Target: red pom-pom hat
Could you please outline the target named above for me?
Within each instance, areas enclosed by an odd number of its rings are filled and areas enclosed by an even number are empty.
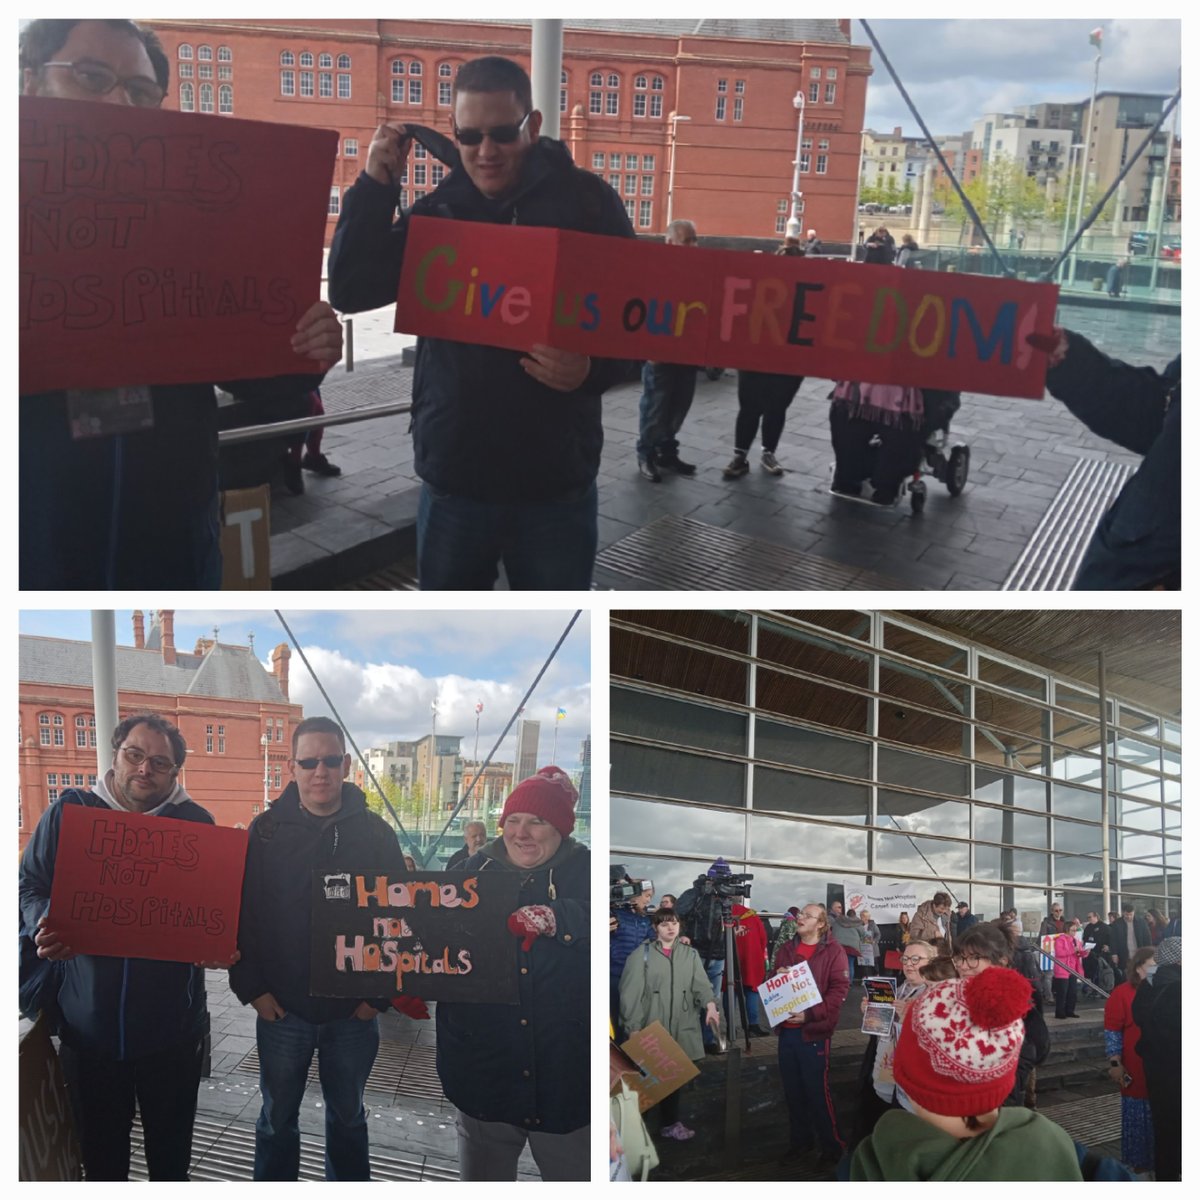
[[[574,808],[579,795],[568,775],[558,766],[547,766],[518,784],[506,800],[499,822],[501,829],[511,813],[531,813],[547,821],[566,839],[572,831],[575,823]]]

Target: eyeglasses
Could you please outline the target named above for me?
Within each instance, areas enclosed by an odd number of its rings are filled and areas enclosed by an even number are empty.
[[[333,754],[328,756],[306,758],[294,760],[297,766],[305,770],[315,770],[319,763],[331,770],[338,768],[344,763],[344,755]]]
[[[44,67],[66,68],[70,70],[77,84],[84,90],[94,95],[107,95],[120,85],[132,103],[137,107],[154,108],[160,106],[165,96],[165,91],[156,81],[144,76],[121,77],[105,64],[86,60],[78,62],[54,61],[45,63]]]
[[[958,967],[965,967],[968,969],[974,969],[987,960],[979,955],[954,954],[951,961]]]
[[[172,760],[162,756],[148,756],[140,749],[130,746],[123,746],[120,751],[128,763],[135,768],[147,762],[152,772],[161,774],[176,770],[176,765]]]
[[[930,961],[927,956],[903,956],[899,959],[902,965],[917,965]]]
[[[485,137],[489,137],[495,144],[511,144],[517,141],[532,114],[530,109],[519,123],[495,126],[487,130],[472,128],[460,128],[455,125],[454,130],[456,139],[461,145],[474,147],[482,144]]]

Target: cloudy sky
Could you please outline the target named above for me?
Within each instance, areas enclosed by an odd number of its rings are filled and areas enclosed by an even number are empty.
[[[463,755],[473,757],[475,704],[482,700],[479,745],[481,758],[488,752],[570,620],[571,611],[519,612],[296,612],[281,610],[362,750],[389,740],[414,740],[431,732],[431,702],[438,704],[437,733],[463,735]],[[590,731],[590,630],[586,611],[577,621],[527,706],[525,716],[542,722],[538,765],[549,764],[557,707],[568,714],[558,725],[557,760],[568,770],[575,768],[582,740]],[[268,668],[271,648],[289,639],[272,611],[179,611],[174,619],[176,648],[191,651],[198,637],[211,637],[216,624],[221,642],[248,646],[247,632],[254,631],[256,653]],[[89,612],[21,612],[21,633],[91,641]],[[289,669],[291,700],[303,704],[307,715],[327,712],[326,704],[294,649]],[[118,610],[115,619],[118,645],[132,645],[132,611]],[[511,730],[496,759],[511,762],[515,740]]]
[[[873,19],[868,21],[879,43],[934,135],[962,132],[983,113],[1011,110],[1014,106],[1055,100],[1086,101],[1091,93],[1095,53],[1088,40],[1090,30],[1100,26],[1104,30],[1099,89],[1172,93],[1178,85],[1181,45],[1179,20],[1018,19],[1008,20],[939,20]],[[905,136],[920,136],[920,130],[882,62],[872,53],[874,72],[868,83],[866,126],[882,133],[901,125]],[[852,22],[852,38],[856,44],[870,44],[860,21]]]

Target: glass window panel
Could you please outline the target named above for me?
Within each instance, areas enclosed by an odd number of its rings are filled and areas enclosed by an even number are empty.
[[[692,611],[656,611],[646,610],[632,611],[622,610],[613,612],[612,620],[622,620],[641,627],[685,636],[690,640],[723,649],[748,653],[750,619],[747,614],[720,610]],[[611,155],[610,167],[615,170],[621,168],[622,156],[617,153]]]
[[[980,879],[1011,880],[1016,883],[1043,884],[1047,881],[1048,858],[1046,854],[1028,850],[1009,849],[977,841],[974,847],[975,863],[975,877]]]
[[[1052,786],[1052,812],[1057,816],[1076,817],[1097,822],[1101,821],[1101,797],[1099,793],[1071,787],[1056,782]]]
[[[999,661],[980,654],[978,661],[978,675],[981,681],[993,684],[1018,692],[1036,699],[1046,699],[1046,680]]]
[[[1140,833],[1127,833],[1120,831],[1114,831],[1114,848],[1117,856],[1122,859],[1150,864],[1161,865],[1164,848],[1163,840],[1154,834]]]
[[[1166,803],[1179,803],[1181,800],[1181,785],[1179,781],[1164,778],[1162,782],[1163,790],[1163,798]]]
[[[975,795],[977,799],[1046,812],[1047,804],[1047,785],[1042,780],[1012,773],[995,771],[977,766],[975,770]]]
[[[1101,859],[1083,856],[1054,854],[1054,878],[1056,887],[1075,886],[1100,887],[1102,883]]]
[[[886,649],[929,664],[960,673],[966,673],[968,655],[965,649],[900,626],[885,620],[883,631],[883,645]]]
[[[1055,778],[1068,780],[1097,787],[1101,786],[1101,763],[1099,758],[1063,751],[1056,746],[1052,772]]]
[[[756,811],[772,810],[866,825],[868,815],[869,793],[868,786],[823,779],[757,766],[754,771],[754,791],[753,804]]]
[[[741,856],[745,843],[745,815],[741,813],[650,803],[613,794],[612,798],[610,836],[614,844],[642,847],[647,850],[685,851],[690,854],[722,856],[728,859]],[[686,829],[686,836],[681,840],[681,829]]]
[[[1049,723],[1046,711],[1036,706],[978,686],[975,690],[975,707],[974,714],[977,720],[1007,732],[999,736],[1004,743],[1015,742],[1018,747],[1023,744],[1021,737],[1027,740],[1044,739],[1049,738]],[[1014,739],[1012,734],[1021,735]]]
[[[893,662],[881,657],[879,661],[880,673],[879,690],[884,694],[919,704],[934,710],[960,717],[966,710],[967,685],[942,679],[924,672],[919,668]]]
[[[760,667],[757,673],[757,706],[763,710],[821,725],[861,732],[867,732],[871,701],[866,697],[821,684],[799,679]]]
[[[854,610],[781,610],[784,616],[798,620],[830,630],[861,641],[869,641],[871,634],[871,616],[867,613]]]
[[[1163,886],[1163,871],[1156,865],[1134,862],[1119,861],[1115,863],[1116,872],[1121,888],[1143,893],[1161,893]],[[1139,904],[1139,911],[1144,907]]]
[[[1073,748],[1090,750],[1095,753],[1099,753],[1100,743],[1099,725],[1093,720],[1086,719],[1071,712],[1053,711],[1052,716],[1053,739]]]
[[[613,733],[628,733],[664,742],[722,752],[734,755],[745,755],[747,747],[747,716],[729,713],[680,700],[614,687],[610,691],[610,722]]]
[[[1158,718],[1120,703],[1118,710],[1118,724],[1125,728],[1144,735],[1153,739],[1159,739],[1159,723]]]
[[[1165,842],[1164,860],[1168,871],[1177,873],[1181,870],[1182,862],[1181,843],[1177,842]]]
[[[969,769],[968,765],[892,749],[881,745],[878,752],[878,778],[880,782],[904,785],[954,796],[966,796],[969,791]]]
[[[1173,745],[1178,746],[1181,742],[1181,725],[1177,722],[1165,719],[1163,720],[1163,739]]]
[[[866,688],[869,684],[869,655],[861,651],[845,649],[838,644],[814,634],[799,631],[760,619],[758,633],[758,656],[762,661],[795,668],[822,678]]]
[[[1053,828],[1054,846],[1057,853],[1090,854],[1100,854],[1102,849],[1101,842],[1101,826],[1074,822],[1053,820]]]
[[[789,764],[826,772],[865,779],[869,778],[870,746],[866,743],[781,724],[759,716],[755,726],[755,755],[758,759]]]
[[[672,751],[623,744],[613,741],[611,748],[611,787],[614,792],[629,792],[711,803],[740,809],[744,803],[744,765]]]
[[[883,697],[879,703],[878,731],[881,738],[902,744],[966,756],[970,755],[970,729],[964,722],[912,710]]]
[[[957,894],[968,899],[971,912],[977,915],[982,920],[992,920],[999,916],[1002,905],[1003,890],[997,886],[986,886],[975,884]]]
[[[845,881],[858,886],[867,882],[862,874],[839,874],[834,878],[826,872],[808,872],[795,869],[752,865],[747,869],[753,874],[751,904],[758,911],[780,916],[789,907],[814,903],[829,904],[833,898],[842,896]]]
[[[1114,820],[1117,824],[1139,830],[1152,831],[1161,831],[1163,810],[1160,806],[1147,804],[1136,800],[1117,796],[1112,798]]]
[[[611,669],[613,675],[737,703],[745,703],[747,696],[747,669],[744,663],[720,657],[705,651],[679,646],[615,628],[611,630]]]
[[[941,875],[968,876],[968,847],[966,843],[942,842],[931,838],[911,837],[895,834],[877,833],[875,867],[878,874],[890,877],[893,872],[935,879]]]
[[[1099,702],[1096,696],[1079,691],[1060,682],[1055,683],[1055,702],[1057,706],[1069,709],[1076,713],[1089,717],[1092,721],[1098,723],[1100,714]]]
[[[755,815],[750,821],[751,857],[779,862],[808,863],[841,874],[842,869],[854,870],[867,860],[867,832]]]
[[[1119,734],[1116,739],[1115,748],[1116,758],[1122,763],[1156,770],[1161,769],[1160,752],[1158,748],[1137,738]]]
[[[1013,843],[1036,847],[1044,847],[1048,845],[1049,832],[1046,818],[1014,809],[1008,810],[976,806],[974,814],[974,837],[979,840]]]
[[[1119,790],[1148,802],[1161,802],[1163,782],[1161,777],[1144,773],[1122,765],[1115,767]]]
[[[980,725],[975,732],[975,757],[980,761],[995,765],[1015,766],[1027,771],[1040,773],[1045,770],[1047,748],[1042,744],[1004,731],[994,730],[985,725]]]
[[[1179,810],[1168,807],[1163,808],[1164,826],[1164,831],[1169,834],[1173,834],[1178,837],[1181,833],[1181,815]]]
[[[1181,758],[1178,750],[1164,749],[1162,753],[1162,770],[1168,774],[1179,775],[1181,771]]]
[[[878,792],[878,825],[882,828],[895,828],[916,833],[939,834],[969,838],[969,804],[952,801],[941,801],[927,797],[880,788]]]

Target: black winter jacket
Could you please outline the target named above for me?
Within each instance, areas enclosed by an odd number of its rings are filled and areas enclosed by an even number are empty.
[[[1149,367],[1135,367],[1107,356],[1080,335],[1067,331],[1069,347],[1063,362],[1047,371],[1047,389],[1093,432],[1143,456],[1143,462],[1102,519],[1086,551],[1074,587],[1079,590],[1164,588],[1175,590],[1181,587],[1181,356],[1177,356],[1161,373]]]
[[[81,954],[60,964],[61,980],[56,1000],[61,1017],[57,1031],[73,1049],[94,1057],[123,1061],[140,1059],[202,1036],[207,1018],[204,970],[187,963]],[[48,910],[63,809],[66,804],[110,810],[102,798],[91,791],[67,790],[42,816],[22,856],[19,877],[19,894],[23,935],[34,938],[39,920]],[[213,817],[194,801],[186,799],[152,815],[214,825]]]
[[[536,938],[527,952],[515,936],[512,951],[519,976],[519,1004],[437,1003],[437,1069],[445,1095],[458,1109],[479,1120],[505,1123],[541,1133],[567,1133],[587,1125],[590,1118],[589,1058],[590,1054],[590,851],[572,838],[566,839],[551,859],[533,871],[517,868],[509,861],[500,837],[465,863],[463,870],[521,870],[522,882],[517,906],[548,905],[555,913],[556,935]]]
[[[244,1005],[269,992],[286,1012],[314,1024],[351,1017],[360,1000],[310,996],[312,876],[315,870],[378,872],[395,878],[406,874],[403,854],[393,830],[377,815],[367,809],[363,793],[351,783],[342,784],[342,807],[328,819],[316,818],[300,807],[297,785],[292,781],[268,811],[255,818],[250,827],[238,941],[241,958],[229,971],[232,989]],[[386,1000],[367,1001],[382,1012],[389,1006]]]
[[[519,503],[575,499],[583,495],[597,477],[603,438],[600,395],[628,372],[628,363],[594,358],[588,377],[576,392],[564,395],[533,380],[520,365],[521,352],[431,338],[419,339],[413,383],[412,423],[417,474],[433,489],[478,500]],[[496,201],[482,195],[461,167],[454,168],[433,192],[393,223],[397,191],[362,173],[346,194],[329,256],[329,301],[340,311],[357,312],[395,302],[411,216],[432,216],[470,221],[560,228],[623,237],[635,236],[627,214],[617,194],[597,177],[576,167],[563,143],[541,137],[529,150],[519,185],[511,196]],[[521,463],[536,464],[536,470],[513,469]]]

